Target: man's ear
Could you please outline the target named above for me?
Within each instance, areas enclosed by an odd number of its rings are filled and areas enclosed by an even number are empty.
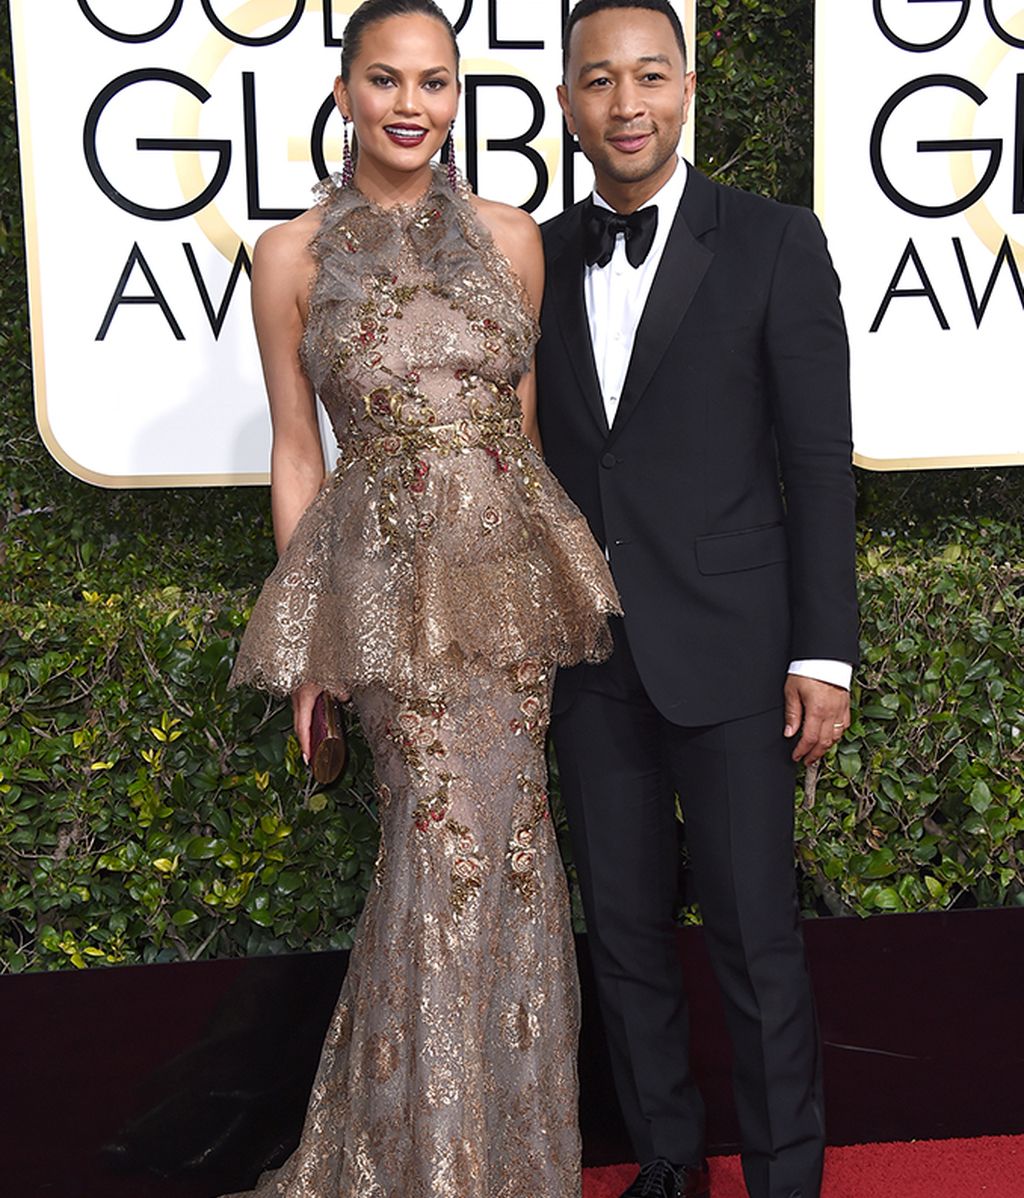
[[[571,110],[567,86],[563,83],[556,88],[558,101],[562,111],[568,131],[571,135],[575,135],[577,131]]]
[[[689,117],[695,92],[696,82],[695,71],[688,71],[684,78],[684,91],[682,121],[685,124]]]

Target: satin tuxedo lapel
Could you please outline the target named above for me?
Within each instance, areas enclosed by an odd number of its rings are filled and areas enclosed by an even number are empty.
[[[570,362],[589,410],[602,434],[608,436],[608,426],[594,356],[584,298],[584,270],[582,252],[581,214],[578,210],[559,250],[547,263],[546,284],[549,299],[555,311]]]
[[[638,327],[619,406],[611,433],[612,441],[628,420],[648,386],[672,339],[682,322],[714,257],[714,251],[700,239],[717,226],[717,216],[714,189],[696,168],[689,167],[686,186]]]

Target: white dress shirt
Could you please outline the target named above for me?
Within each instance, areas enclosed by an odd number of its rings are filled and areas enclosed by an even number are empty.
[[[638,327],[686,184],[688,166],[684,159],[678,159],[676,169],[659,191],[643,207],[656,206],[659,211],[657,228],[651,249],[643,263],[634,268],[626,258],[624,234],[617,235],[611,260],[604,266],[592,265],[585,268],[584,293],[596,369],[601,389],[609,429],[614,423]],[[809,677],[848,689],[852,679],[852,666],[846,662],[818,659],[791,661],[788,672]],[[592,198],[595,205],[611,209],[610,205],[595,191]]]

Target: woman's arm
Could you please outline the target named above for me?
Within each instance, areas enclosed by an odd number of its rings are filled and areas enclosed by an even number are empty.
[[[253,314],[272,419],[271,498],[275,540],[279,554],[287,546],[302,515],[320,489],[324,478],[324,465],[313,388],[299,361],[299,348],[305,327],[305,303],[314,266],[306,248],[312,232],[315,213],[308,214],[267,231],[258,239],[253,258],[252,292]],[[294,727],[305,760],[309,762],[311,714],[320,686],[309,682],[292,693]]]
[[[540,230],[528,213],[506,205],[473,198],[478,214],[491,233],[497,248],[505,255],[526,291],[535,314],[539,314],[543,295],[544,281],[544,260]],[[533,360],[516,387],[523,415],[523,431],[540,452],[541,446],[537,414],[536,379]]]
[[[256,244],[253,261],[252,288],[253,315],[271,413],[273,436],[271,462],[271,502],[276,545],[279,553],[286,547],[300,518],[323,484],[324,464],[312,386],[300,363],[298,353],[304,330],[304,306],[312,264],[305,246],[309,238],[308,221],[300,219],[264,232]]]
[[[523,432],[533,444],[539,453],[543,453],[537,414],[536,377],[533,358],[527,372],[522,376],[516,389],[519,398],[523,416],[522,425]]]

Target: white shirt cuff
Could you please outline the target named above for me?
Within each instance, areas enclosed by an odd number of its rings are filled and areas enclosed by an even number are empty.
[[[853,668],[850,663],[827,659],[807,659],[790,662],[788,673],[807,677],[849,690],[851,685]]]

